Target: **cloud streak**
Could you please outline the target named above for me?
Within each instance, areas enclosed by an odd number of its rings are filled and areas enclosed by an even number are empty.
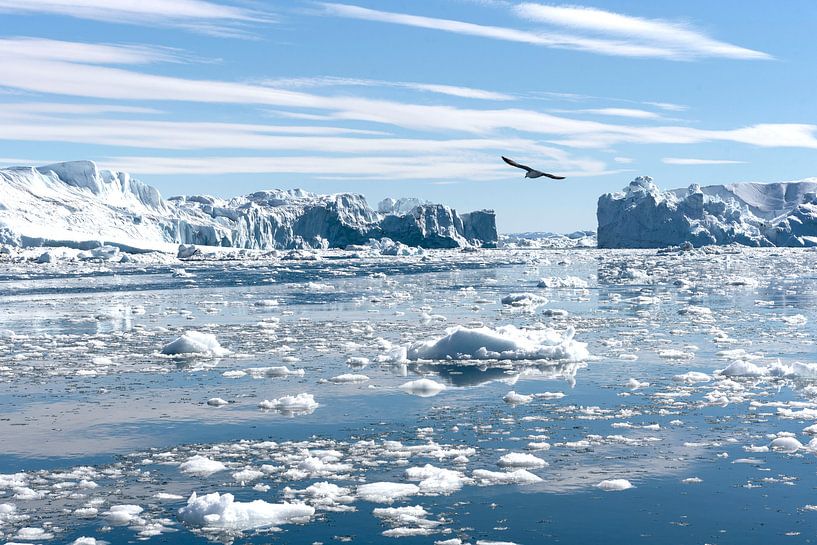
[[[227,37],[246,37],[250,35],[249,28],[255,25],[273,22],[275,18],[268,13],[235,6],[214,3],[202,0],[0,0],[0,13],[15,14],[41,14],[56,15],[121,24],[153,25],[166,27],[179,28],[201,33]]]
[[[300,78],[287,78],[263,81],[265,85],[288,88],[348,87],[375,87],[398,88],[427,92],[462,98],[498,101],[504,101],[515,100],[515,96],[503,93],[470,87],[456,86],[451,85],[409,82],[398,82],[368,79],[335,77],[331,76]]]
[[[684,24],[655,19],[636,17],[590,7],[574,6],[555,6],[527,2],[514,7],[515,13],[528,20],[565,28],[575,31],[583,31],[611,37],[619,37],[633,43],[654,47],[671,52],[673,57],[679,59],[706,57],[752,60],[772,58],[769,54],[716,40]]]
[[[663,158],[662,162],[666,164],[675,165],[712,165],[735,164],[744,164],[745,161],[730,160],[708,159],[686,158]]]
[[[546,31],[534,31],[480,24],[456,20],[377,10],[343,3],[323,3],[323,13],[332,16],[386,23],[517,43],[615,56],[688,60],[704,57],[739,59],[770,59],[768,54],[715,40],[679,24],[627,16],[596,9],[577,7],[557,7],[531,3],[520,4],[512,9],[516,14],[530,21],[561,27],[568,32]],[[577,30],[590,32],[585,35],[577,34]]]

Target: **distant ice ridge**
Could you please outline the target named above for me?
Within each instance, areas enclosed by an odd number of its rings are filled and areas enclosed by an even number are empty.
[[[597,211],[598,227],[598,248],[651,248],[691,244],[696,247],[707,245],[736,243],[749,246],[817,246],[817,177],[799,181],[771,183],[744,183],[701,187],[695,183],[687,189],[678,189],[662,192],[648,176],[635,178],[622,192],[605,194],[599,198]]]
[[[554,249],[591,248],[596,248],[597,244],[595,232],[586,230],[563,234],[548,232],[534,232],[514,233],[500,236],[500,240],[498,246],[502,248],[531,248]]]
[[[101,170],[92,161],[75,161],[37,167],[17,167],[0,169],[0,243],[15,246],[62,246],[86,250],[108,244],[130,251],[145,249],[175,249],[178,244],[261,249],[303,249],[344,248],[386,238],[405,245],[429,248],[453,248],[496,244],[497,236],[494,212],[489,210],[460,214],[447,206],[408,199],[381,203],[381,212],[371,210],[363,196],[355,194],[318,195],[301,190],[268,190],[229,199],[206,196],[183,196],[164,200],[156,189],[130,177],[127,173]]]

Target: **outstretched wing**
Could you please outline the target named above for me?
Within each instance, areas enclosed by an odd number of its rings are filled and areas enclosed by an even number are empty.
[[[502,157],[503,161],[512,166],[525,170],[529,172],[533,170],[533,169],[527,166],[518,163],[504,156],[500,156]]]
[[[559,176],[543,172],[542,173],[543,175],[549,178],[556,180],[562,180],[566,178],[563,176]]]

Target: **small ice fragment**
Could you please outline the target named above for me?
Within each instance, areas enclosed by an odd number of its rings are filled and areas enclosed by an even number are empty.
[[[633,488],[633,485],[626,479],[610,479],[608,480],[604,480],[597,484],[596,487],[602,490],[607,491],[620,491],[628,489]]]
[[[444,384],[425,378],[407,382],[398,387],[402,390],[413,395],[421,397],[432,397],[438,394],[447,388]]]

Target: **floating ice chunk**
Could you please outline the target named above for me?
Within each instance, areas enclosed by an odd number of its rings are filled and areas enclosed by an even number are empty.
[[[498,465],[505,467],[528,468],[539,468],[547,466],[549,464],[544,460],[531,454],[525,453],[519,453],[513,452],[502,456],[499,460]]]
[[[179,470],[183,473],[196,476],[206,477],[218,472],[225,470],[226,466],[222,463],[218,461],[210,459],[204,456],[196,455],[184,462],[179,466]]]
[[[812,379],[817,378],[817,364],[809,363],[795,362],[791,364],[783,364],[778,361],[769,365],[760,366],[744,360],[737,360],[717,373],[723,376],[758,377],[774,377],[799,379]]]
[[[279,306],[279,301],[274,299],[265,299],[263,300],[259,300],[254,302],[254,306],[263,307],[272,307]]]
[[[677,312],[680,314],[685,314],[703,318],[706,317],[711,317],[712,313],[711,309],[707,307],[692,305],[688,305]]]
[[[691,371],[686,373],[674,376],[672,380],[688,383],[707,382],[711,381],[711,377],[705,373],[699,372]]]
[[[370,363],[369,359],[365,357],[349,357],[346,361],[347,365],[354,368],[360,368],[364,367]]]
[[[72,541],[70,545],[105,545],[109,542],[99,540],[95,539],[97,538],[91,537],[82,536]]]
[[[184,355],[197,354],[218,356],[227,355],[229,351],[221,346],[215,336],[210,334],[193,331],[189,331],[163,347],[161,353],[165,355]]]
[[[558,288],[579,289],[588,288],[588,282],[576,276],[567,276],[565,277],[546,277],[539,280],[538,287],[543,288]]]
[[[562,392],[542,392],[540,393],[532,394],[534,398],[550,400],[559,399],[564,398],[566,394]]]
[[[513,293],[506,296],[501,299],[501,304],[517,307],[529,307],[541,305],[548,303],[548,299],[536,294],[526,292],[524,293]]]
[[[804,315],[800,314],[797,314],[789,316],[782,316],[780,319],[788,325],[794,326],[798,326],[805,325],[808,320]]]
[[[550,360],[583,361],[590,357],[585,344],[573,340],[574,330],[570,328],[563,334],[549,328],[535,329],[519,329],[511,324],[494,329],[486,327],[472,328],[458,326],[447,330],[445,336],[425,341],[417,342],[407,347],[406,356],[408,360],[467,360],[471,359],[486,360],[490,359],[533,360],[546,359]]]
[[[413,395],[421,397],[432,397],[438,394],[447,388],[444,384],[425,378],[407,382],[398,387],[402,390]]]
[[[772,440],[768,447],[774,451],[788,453],[793,453],[803,448],[802,443],[794,437],[788,436],[781,436]]]
[[[634,487],[627,479],[610,479],[608,480],[603,480],[595,486],[605,491],[621,491]]]
[[[634,378],[630,378],[626,384],[627,387],[634,390],[637,389],[649,387],[651,383],[640,381]]]
[[[301,393],[294,396],[288,395],[272,400],[264,400],[258,404],[259,408],[267,410],[274,410],[291,414],[310,414],[316,410],[319,406],[312,395],[307,393]]]
[[[393,528],[382,533],[387,537],[398,537],[419,536],[428,535],[435,532],[435,527],[439,526],[442,522],[430,520],[427,518],[430,513],[420,505],[391,508],[374,508],[373,515],[393,527]]]
[[[686,352],[681,350],[675,349],[667,349],[663,350],[659,350],[658,353],[659,357],[666,359],[686,359],[693,359],[696,355],[692,352]]]
[[[513,405],[517,405],[524,404],[528,403],[532,401],[533,397],[532,395],[527,395],[519,394],[514,391],[509,391],[503,398],[503,402]]]
[[[237,502],[232,494],[211,493],[200,497],[194,492],[189,498],[186,506],[179,509],[178,514],[179,519],[190,526],[236,530],[246,530],[256,528],[276,527],[282,524],[299,523],[305,523],[315,514],[315,508],[302,503],[284,503],[272,504],[262,500],[255,500],[251,502]]]
[[[424,467],[413,467],[406,470],[406,478],[410,480],[419,481],[419,488],[421,493],[429,495],[448,495],[462,488],[467,483],[471,481],[461,473],[462,472],[437,467],[427,463]]]
[[[473,478],[481,485],[518,484],[530,484],[542,481],[542,478],[524,469],[519,469],[512,471],[500,471],[500,472],[482,469],[477,469],[472,472]]]
[[[383,482],[375,482],[361,485],[357,487],[357,495],[361,500],[377,503],[392,503],[398,500],[418,494],[421,490],[417,485],[405,483]]]
[[[725,368],[719,371],[719,375],[728,376],[760,377],[768,374],[767,370],[747,361],[739,360],[732,363]]]
[[[303,495],[309,497],[309,503],[317,508],[326,511],[354,511],[355,507],[351,505],[355,500],[350,488],[341,487],[335,484],[323,481],[312,484],[303,490],[294,490],[290,488],[285,488],[285,493],[287,497],[293,497],[297,495]]]
[[[105,514],[105,518],[108,523],[115,526],[122,526],[127,525],[134,521],[143,510],[142,506],[129,504],[124,504],[111,506]]]
[[[182,496],[175,494],[163,492],[158,493],[153,496],[157,499],[164,500],[179,500],[183,499],[183,496]]]
[[[216,407],[220,407],[228,404],[228,402],[227,401],[223,399],[218,397],[214,397],[209,399],[208,398],[207,405]]]
[[[45,540],[49,540],[54,538],[54,534],[47,532],[45,529],[37,527],[23,527],[18,530],[13,539],[28,541]]]
[[[291,369],[286,366],[270,366],[266,367],[260,367],[248,368],[243,370],[253,378],[257,379],[264,378],[296,376],[304,376],[305,372],[304,369]]]
[[[235,481],[240,482],[250,482],[258,479],[264,476],[265,474],[264,472],[250,468],[246,468],[244,469],[233,473],[232,476]]]
[[[343,374],[330,378],[329,381],[330,382],[338,384],[347,383],[358,383],[365,382],[370,380],[368,376],[360,374]]]

